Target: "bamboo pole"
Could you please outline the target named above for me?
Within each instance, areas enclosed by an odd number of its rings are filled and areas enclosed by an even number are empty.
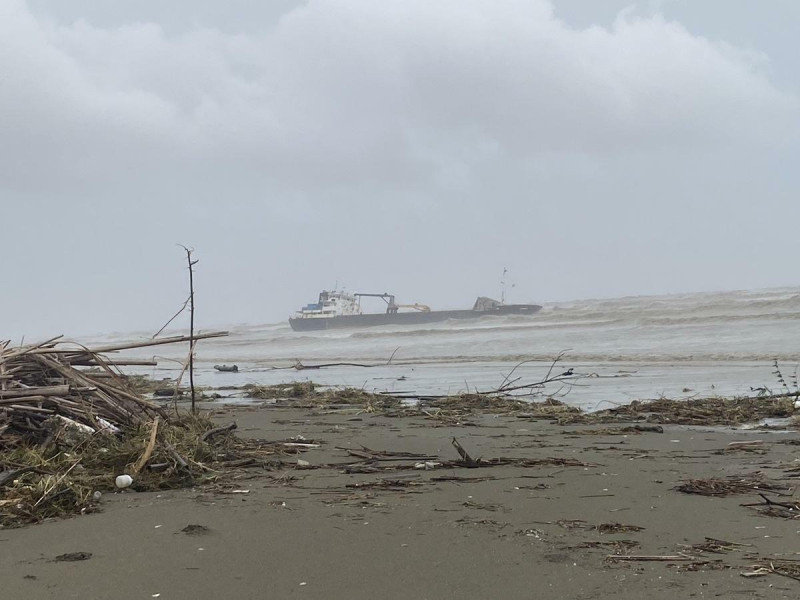
[[[96,354],[103,354],[123,350],[169,344],[208,339],[227,336],[230,333],[226,331],[219,331],[187,336],[183,335],[140,342],[134,342],[103,346],[91,349],[91,353]],[[41,348],[36,350],[32,350],[28,353],[35,354],[61,354],[69,352],[78,352],[74,349],[69,350],[53,348]]]

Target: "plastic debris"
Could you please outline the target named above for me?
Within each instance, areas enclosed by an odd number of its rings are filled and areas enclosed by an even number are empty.
[[[124,489],[130,486],[133,482],[133,478],[129,475],[121,475],[116,477],[115,484],[118,489]]]

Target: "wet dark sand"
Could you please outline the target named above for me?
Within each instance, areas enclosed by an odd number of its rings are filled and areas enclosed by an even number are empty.
[[[347,411],[259,408],[221,410],[219,420],[239,422],[239,435],[278,440],[299,435],[324,443],[299,457],[314,466],[358,461],[337,447],[424,453],[447,461],[459,458],[450,441],[455,436],[474,457],[569,458],[591,466],[500,466],[476,469],[454,468],[349,474],[332,467],[298,470],[290,466],[271,472],[261,468],[241,469],[227,489],[249,490],[247,494],[200,488],[154,493],[120,493],[103,496],[100,513],[13,530],[0,530],[0,598],[107,599],[303,598],[312,599],[567,598],[798,598],[800,582],[776,575],[754,578],[742,577],[756,557],[800,558],[800,522],[764,516],[740,503],[760,501],[757,494],[716,498],[679,493],[671,488],[687,478],[735,475],[759,470],[778,480],[796,456],[796,446],[779,442],[798,438],[798,434],[668,427],[664,432],[622,436],[569,435],[583,426],[564,427],[509,417],[479,416],[476,427],[438,427],[435,421],[418,418],[391,418]],[[630,539],[634,555],[675,555],[708,537],[746,545],[724,554],[700,553],[687,562],[624,562],[606,559],[616,548],[605,543]],[[765,454],[742,452],[714,454],[732,441],[763,439]],[[592,528],[605,522],[644,527],[639,531],[604,534]],[[395,489],[346,487],[385,479],[402,480]],[[89,552],[92,558],[77,562],[55,562],[54,557],[68,552]],[[189,524],[204,525],[209,531],[192,536],[180,531]],[[433,477],[492,478],[468,482],[434,481]]]

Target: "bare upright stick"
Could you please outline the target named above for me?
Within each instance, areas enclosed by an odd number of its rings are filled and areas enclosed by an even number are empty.
[[[195,305],[194,300],[193,277],[193,267],[198,261],[192,259],[192,250],[184,246],[182,246],[186,252],[189,271],[190,289],[189,303],[190,313],[190,344],[189,367],[189,372],[191,395],[191,407],[192,413],[196,412],[195,390],[193,376],[194,340],[194,311]]]

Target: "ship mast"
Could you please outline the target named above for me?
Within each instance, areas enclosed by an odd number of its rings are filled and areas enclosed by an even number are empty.
[[[503,273],[501,279],[501,305],[505,305],[506,282],[506,275],[508,271],[507,268],[504,267]]]

